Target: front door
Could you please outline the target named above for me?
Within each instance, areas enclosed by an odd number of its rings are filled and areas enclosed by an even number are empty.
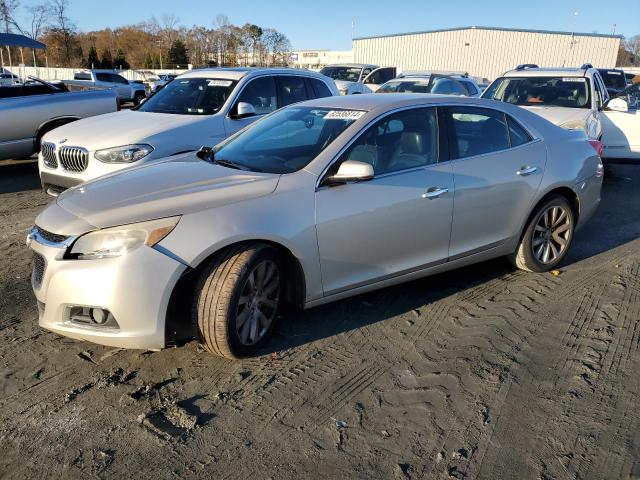
[[[617,158],[640,159],[640,83],[626,88],[617,98],[624,99],[627,103],[628,111],[616,111],[606,108],[603,111],[601,116],[603,129],[603,136],[602,140],[604,148],[603,153],[603,158]]]
[[[546,151],[542,142],[533,138],[527,131],[512,118],[497,110],[472,107],[449,107],[448,120],[453,160],[452,164],[456,188],[449,258],[453,259],[501,245],[518,234],[530,210],[543,175],[546,163]]]
[[[277,103],[276,84],[274,76],[266,76],[253,79],[243,88],[225,119],[225,130],[228,137],[252,123],[261,116],[273,112],[278,108]],[[237,106],[239,102],[243,102],[251,104],[254,108],[256,114],[250,117],[242,118],[236,117],[237,111]]]
[[[323,285],[325,296],[441,263],[447,260],[453,205],[454,185],[450,162],[439,162],[439,139],[435,108],[415,108],[386,116],[362,133],[330,169],[327,175],[334,173],[343,161],[352,160],[370,163],[374,168],[375,176],[372,180],[331,187],[322,185],[316,192],[316,223]]]

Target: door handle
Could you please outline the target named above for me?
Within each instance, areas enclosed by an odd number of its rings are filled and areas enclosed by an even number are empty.
[[[537,167],[531,167],[525,166],[516,172],[517,175],[522,176],[526,176],[530,175],[534,173],[538,170]]]
[[[449,189],[447,188],[432,187],[426,192],[421,195],[422,198],[430,199],[434,199],[439,197],[444,194],[448,193]]]

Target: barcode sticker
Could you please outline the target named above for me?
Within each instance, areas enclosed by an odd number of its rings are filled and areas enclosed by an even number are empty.
[[[216,86],[221,87],[229,87],[232,83],[232,81],[224,80],[209,80],[208,82],[208,86],[212,87]]]
[[[585,78],[581,77],[565,77],[561,79],[564,82],[570,82],[583,83],[585,82]]]
[[[335,111],[330,111],[324,116],[325,120],[329,120],[333,119],[340,120],[357,120],[363,116],[366,112],[362,111],[346,110],[339,110]]]

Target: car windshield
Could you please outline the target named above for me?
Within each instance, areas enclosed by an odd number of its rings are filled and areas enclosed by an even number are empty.
[[[170,82],[138,107],[139,111],[147,112],[190,115],[210,115],[219,111],[233,90],[237,82],[226,79],[198,78],[189,78]]]
[[[330,67],[325,67],[319,71],[320,73],[329,77],[335,80],[339,80],[346,81],[356,82],[359,80],[362,69],[359,67],[346,67],[332,66]]]
[[[431,88],[428,79],[417,79],[415,80],[389,81],[379,88],[376,93],[429,93]]]
[[[307,165],[350,125],[363,115],[364,111],[295,106],[280,110],[255,123],[248,128],[231,137],[213,149],[214,161],[245,170],[282,174],[289,173],[302,169]]]
[[[495,81],[484,93],[483,97],[522,106],[547,106],[577,108],[590,108],[591,104],[589,82],[587,78],[581,77],[502,77]]]
[[[611,88],[621,90],[626,87],[626,81],[624,73],[621,71],[614,71],[616,70],[608,71],[600,71],[601,76],[607,88]]]

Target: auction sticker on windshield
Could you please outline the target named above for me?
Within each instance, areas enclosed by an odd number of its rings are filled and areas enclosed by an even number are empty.
[[[333,110],[335,111],[330,111],[325,115],[324,119],[327,120],[335,119],[340,120],[357,120],[363,116],[366,112],[365,111],[345,110]]]
[[[585,78],[581,77],[563,77],[562,80],[564,82],[570,82],[583,83],[585,82]]]
[[[229,87],[232,83],[232,81],[226,80],[208,80],[207,85],[210,87],[218,86],[221,87]]]

